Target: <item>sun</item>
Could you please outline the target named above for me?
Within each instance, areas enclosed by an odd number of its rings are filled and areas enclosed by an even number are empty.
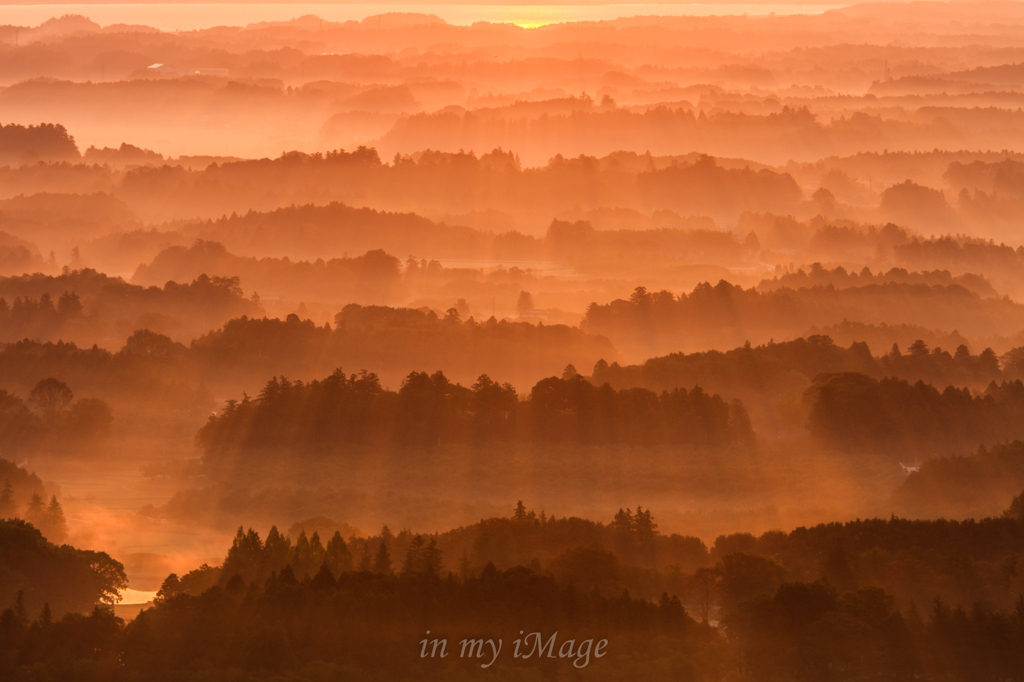
[[[572,14],[572,9],[562,6],[531,5],[515,7],[515,16],[504,19],[505,23],[511,23],[521,28],[530,29],[540,28],[548,25],[566,22]]]

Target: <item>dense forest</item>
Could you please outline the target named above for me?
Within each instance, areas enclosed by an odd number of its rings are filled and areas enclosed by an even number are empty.
[[[796,289],[820,286],[842,289],[873,284],[900,283],[950,286],[954,283],[987,299],[995,296],[997,292],[983,276],[969,273],[953,276],[949,270],[918,271],[912,272],[904,268],[892,268],[885,272],[874,273],[866,266],[859,272],[849,272],[840,265],[831,270],[825,268],[819,263],[813,263],[808,273],[801,269],[794,273],[788,273],[761,282],[757,288],[762,291],[772,291],[782,288]],[[981,267],[975,271],[983,271]]]
[[[1024,444],[1020,440],[988,447],[981,445],[973,452],[929,458],[920,467],[919,471],[911,473],[893,494],[893,502],[899,510],[915,509],[915,513],[927,515],[945,514],[965,518],[982,516],[991,509],[991,500],[997,498],[1008,499],[1024,486]]]
[[[339,149],[326,153],[289,152],[275,159],[247,160],[230,159],[195,171],[181,165],[162,164],[132,168],[119,172],[86,163],[78,172],[54,166],[42,184],[51,191],[67,191],[86,182],[91,187],[101,187],[129,204],[139,215],[148,218],[218,217],[243,208],[261,211],[332,195],[343,200],[369,193],[381,199],[393,185],[409,189],[385,202],[391,208],[435,208],[440,203],[461,212],[484,207],[510,210],[524,200],[536,198],[549,213],[557,213],[578,203],[593,205],[601,192],[607,192],[608,205],[676,210],[699,215],[732,214],[747,209],[771,210],[783,213],[797,208],[802,192],[790,176],[761,166],[759,170],[719,166],[714,158],[700,154],[655,157],[627,152],[567,159],[557,154],[539,168],[523,168],[516,156],[493,143],[484,154],[427,151],[398,158],[394,164],[381,159],[376,149],[363,147],[348,152]],[[23,175],[12,168],[8,173],[15,189]],[[470,194],[455,188],[468,186],[478,190]],[[671,190],[682,187],[692,188],[683,194]],[[340,195],[329,188],[347,187]],[[416,148],[430,150],[430,144]]]
[[[14,163],[19,164],[40,161],[59,161],[78,160],[80,154],[74,139],[62,125],[44,124],[26,126],[10,123],[6,125],[0,125],[0,162],[6,165]]]
[[[582,267],[607,266],[619,261],[619,268],[639,266],[644,260],[670,264],[708,261],[733,265],[748,264],[758,252],[757,236],[745,239],[720,229],[709,218],[683,217],[669,211],[661,213],[650,229],[597,229],[591,220],[551,220],[541,235],[525,234],[517,230],[496,232],[428,220],[416,214],[373,211],[333,202],[325,206],[307,205],[222,217],[213,221],[172,223],[178,229],[151,234],[151,244],[196,235],[192,246],[170,245],[138,268],[132,281],[142,284],[159,284],[169,279],[191,279],[203,273],[216,274],[231,272],[240,275],[247,284],[261,289],[300,286],[302,274],[309,278],[312,265],[329,267],[319,278],[344,278],[346,265],[364,279],[398,279],[398,263],[392,255],[385,259],[379,252],[409,255],[417,260],[487,258],[529,264],[544,260]],[[289,259],[243,258],[233,254],[280,252],[305,260],[293,265]],[[305,297],[324,296],[315,286],[303,289]],[[359,261],[349,263],[347,253],[370,252]],[[286,238],[279,228],[286,225],[292,230]],[[92,254],[98,250],[94,244],[85,251]]]
[[[126,338],[134,331],[141,328],[192,338],[218,326],[232,317],[260,312],[258,300],[244,298],[237,277],[210,277],[204,274],[188,283],[167,282],[161,287],[144,287],[88,269],[66,270],[56,277],[39,273],[0,278],[0,339],[10,342],[28,338],[51,340],[84,341],[90,345],[99,339]]]
[[[122,565],[103,552],[76,549],[68,545],[56,545],[50,542],[34,526],[10,513],[5,513],[6,520],[0,520],[0,536],[3,540],[0,551],[0,565],[4,569],[0,579],[0,601],[13,607],[15,615],[24,620],[27,613],[37,614],[42,610],[57,618],[68,614],[73,619],[81,612],[91,611],[96,604],[111,605],[120,600],[119,591],[127,586],[127,579]],[[17,620],[0,616],[1,641],[9,644],[10,628]]]
[[[721,397],[704,393],[699,387],[657,394],[643,389],[616,391],[607,386],[596,387],[568,368],[562,378],[552,377],[535,384],[526,400],[520,400],[515,388],[482,375],[470,389],[450,382],[443,373],[412,372],[397,392],[383,389],[374,373],[345,375],[340,369],[325,379],[304,383],[272,378],[255,399],[232,400],[196,434],[208,462],[278,456],[283,453],[319,456],[343,455],[345,446],[387,443],[424,447],[463,442],[486,443],[522,439],[540,442],[655,444],[717,445],[749,440],[753,434],[745,409],[739,402],[727,403]]]
[[[30,612],[21,592],[0,618],[0,662],[6,675],[73,674],[77,680],[162,679],[167,674],[202,674],[205,679],[226,679],[241,672],[250,679],[329,679],[341,674],[361,680],[387,675],[460,680],[488,668],[501,679],[534,670],[557,678],[586,667],[605,675],[673,675],[695,680],[720,680],[739,675],[753,679],[848,680],[865,678],[978,680],[1015,679],[1022,673],[1017,641],[1024,632],[1017,559],[1023,549],[1017,516],[964,523],[873,519],[754,536],[742,533],[719,537],[709,552],[699,540],[662,535],[649,510],[620,510],[610,524],[535,514],[519,503],[513,515],[432,536],[383,530],[377,537],[344,539],[337,530],[326,544],[300,530],[295,541],[272,528],[265,539],[240,527],[223,563],[166,578],[153,605],[127,624],[99,606],[89,615],[55,613],[49,603]],[[29,524],[6,520],[3,530],[51,548]],[[44,594],[51,599],[58,585],[50,582]],[[450,553],[471,542],[459,558]],[[116,584],[117,564],[108,569]]]
[[[632,356],[649,357],[684,348],[734,347],[749,341],[763,344],[776,337],[782,340],[814,325],[836,324],[848,319],[866,323],[909,323],[931,328],[953,329],[968,328],[983,336],[1015,334],[1024,322],[1020,305],[1009,299],[983,298],[959,285],[934,285],[891,282],[844,288],[829,286],[761,291],[731,284],[723,280],[716,285],[704,282],[691,291],[677,296],[669,291],[652,292],[639,286],[629,298],[589,306],[580,327],[586,331],[606,336],[619,350]]]
[[[481,373],[500,375],[524,391],[542,377],[560,373],[566,364],[590,365],[604,357],[617,357],[617,352],[606,340],[565,325],[540,324],[490,317],[486,320],[464,319],[456,306],[439,315],[430,309],[414,309],[348,304],[335,316],[333,329],[291,316],[284,320],[233,319],[221,329],[196,339],[191,346],[192,361],[202,367],[209,377],[253,378],[253,373],[303,375],[311,379],[342,366],[373,370],[396,385],[412,370],[431,366],[443,368],[446,374],[457,381],[473,382]]]
[[[908,343],[904,352],[896,344],[884,355],[874,356],[866,343],[854,341],[844,348],[825,335],[816,334],[794,340],[755,346],[746,345],[724,352],[677,353],[651,358],[639,365],[623,365],[601,361],[595,364],[589,381],[597,385],[608,383],[617,389],[640,388],[659,391],[679,386],[699,385],[706,390],[743,401],[750,411],[755,428],[765,435],[772,434],[783,435],[803,432],[807,416],[806,410],[817,397],[804,395],[821,374],[854,373],[877,380],[889,377],[914,384],[921,382],[941,390],[949,386],[979,392],[987,390],[993,382],[1017,381],[1023,377],[1019,349],[1013,349],[1000,359],[989,347],[974,356],[963,342],[951,353],[939,347],[931,348],[920,338]],[[843,334],[843,328],[829,330]]]
[[[116,351],[64,342],[17,341],[0,346],[0,375],[9,386],[25,395],[41,377],[55,376],[74,388],[114,403],[161,402],[180,407],[209,406],[210,391],[259,390],[269,376],[284,375],[307,380],[329,373],[340,366],[371,369],[396,385],[414,368],[440,366],[455,381],[473,382],[481,373],[501,373],[517,386],[528,388],[541,378],[560,373],[567,363],[586,368],[604,357],[614,358],[618,355],[607,341],[564,325],[540,325],[511,320],[461,320],[456,308],[440,316],[429,309],[421,310],[350,304],[337,314],[333,328],[329,323],[319,326],[292,313],[286,319],[238,317],[184,345],[168,336],[144,329],[133,332]]]
[[[773,265],[792,263],[793,250],[805,251],[809,257],[847,267],[867,259],[872,269],[949,270],[955,275],[986,273],[998,291],[1020,294],[1019,251],[1015,246],[964,233],[964,220],[988,224],[997,218],[976,216],[980,202],[1000,202],[998,218],[1009,224],[1020,216],[1020,172],[989,171],[1004,179],[997,186],[956,170],[957,166],[1000,168],[1006,163],[938,153],[934,161],[946,169],[947,195],[961,197],[951,205],[939,191],[913,183],[899,191],[887,191],[878,211],[864,211],[860,177],[886,172],[883,168],[863,168],[865,158],[830,159],[831,169],[816,167],[822,187],[810,197],[801,194],[792,175],[753,162],[695,154],[655,157],[621,151],[600,157],[553,158],[545,165],[523,169],[511,154],[497,149],[482,155],[427,151],[388,162],[370,148],[310,155],[291,152],[274,159],[212,163],[196,169],[181,165],[145,166],[124,170],[94,165],[47,164],[2,168],[8,193],[0,199],[1,229],[25,248],[38,267],[45,265],[39,255],[57,251],[64,263],[75,245],[93,267],[131,270],[169,246],[186,247],[197,238],[222,243],[231,253],[258,258],[274,253],[315,262],[381,248],[402,258],[563,258],[578,264],[613,264],[617,257],[636,267],[640,258],[753,266],[757,259]],[[297,228],[287,240],[274,228],[284,221]],[[11,258],[26,255],[12,244]],[[896,163],[891,154],[874,161]],[[570,227],[583,221],[595,229]],[[947,234],[933,235],[937,225]]]
[[[320,326],[292,314],[286,320],[238,318],[186,345],[145,329],[134,333],[117,352],[60,342],[19,341],[0,348],[0,376],[9,386],[4,418],[12,431],[6,446],[11,452],[38,449],[43,431],[76,433],[80,447],[109,432],[110,409],[132,411],[159,406],[198,415],[215,405],[215,395],[242,399],[237,387],[256,395],[264,389],[268,376],[290,377],[292,381],[311,382],[342,367],[372,371],[378,384],[398,389],[411,373],[433,365],[453,384],[473,385],[482,374],[511,385],[507,423],[469,428],[472,400],[451,397],[465,414],[439,430],[461,433],[453,439],[462,443],[473,428],[496,429],[494,438],[516,440],[539,425],[518,400],[534,393],[555,414],[573,414],[574,426],[553,415],[548,430],[568,429],[581,435],[566,437],[577,442],[668,442],[660,426],[644,436],[626,434],[633,416],[607,429],[599,424],[605,411],[652,410],[663,391],[718,395],[728,404],[738,400],[746,406],[753,429],[764,436],[801,434],[819,397],[812,386],[820,374],[854,373],[875,383],[887,377],[937,394],[951,387],[990,397],[1002,406],[989,408],[986,400],[967,401],[990,413],[984,427],[976,424],[971,434],[948,441],[949,451],[966,452],[980,443],[1018,437],[1013,426],[1012,386],[1024,376],[1024,364],[1019,347],[999,358],[990,348],[975,355],[963,343],[952,353],[918,341],[875,357],[866,344],[855,342],[845,349],[821,334],[779,343],[652,358],[641,365],[619,365],[614,349],[606,341],[569,327],[503,320],[463,321],[454,307],[441,318],[432,311],[349,304],[335,318],[335,324]],[[82,396],[59,425],[31,408],[30,394],[43,379],[57,380]],[[921,434],[905,423],[909,441],[887,447],[889,451],[926,452],[937,435]],[[592,366],[585,383],[569,391],[541,381],[566,373],[565,359],[572,368],[566,377]],[[952,425],[935,400],[919,406],[931,419]],[[391,427],[366,426],[378,433],[390,432]],[[874,441],[863,435],[860,447]],[[706,426],[709,434],[721,427]]]
[[[0,388],[0,433],[4,437],[0,442],[0,456],[14,458],[37,452],[69,449],[83,455],[83,450],[98,448],[111,429],[112,410],[102,399],[82,398],[75,400],[73,391],[67,384],[51,376],[37,382],[25,400]]]
[[[820,374],[805,395],[810,407],[807,427],[815,438],[845,449],[872,450],[891,454],[917,457],[964,452],[977,443],[990,444],[1024,437],[1024,384],[1019,380],[992,385],[980,395],[972,395],[971,391],[948,386],[944,390],[919,382],[913,385],[904,380],[887,378],[878,381],[861,373]]]
[[[867,344],[855,342],[844,348],[825,335],[812,335],[805,338],[756,346],[745,345],[728,351],[708,351],[701,353],[676,353],[649,359],[641,365],[596,364],[591,380],[596,384],[609,383],[618,388],[643,387],[655,390],[697,383],[713,391],[734,393],[745,388],[765,390],[773,386],[782,389],[796,374],[810,379],[822,373],[849,371],[860,372],[876,378],[887,376],[939,385],[966,385],[981,389],[993,381],[1020,378],[1018,352],[1007,353],[1001,361],[990,348],[974,356],[963,343],[952,354],[940,348],[930,348],[920,338],[908,345],[905,353],[896,345],[885,355],[873,356]]]

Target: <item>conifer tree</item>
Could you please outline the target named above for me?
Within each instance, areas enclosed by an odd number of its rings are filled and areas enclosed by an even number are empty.
[[[311,581],[311,587],[317,591],[333,589],[336,585],[335,578],[328,564],[324,561],[321,565],[318,571]]]
[[[14,518],[17,514],[17,507],[14,498],[13,488],[8,480],[5,480],[3,489],[0,493],[0,519],[9,518]]]
[[[296,541],[295,547],[291,564],[296,577],[301,580],[309,574],[312,566],[312,551],[309,540],[306,535],[305,531],[301,531]]]
[[[37,493],[33,493],[28,506],[26,509],[24,519],[30,523],[42,532],[42,528],[46,520],[46,508],[42,497]]]
[[[57,379],[51,377],[39,381],[29,395],[28,404],[40,411],[48,422],[52,424],[62,412],[73,400],[73,393],[67,385]]]
[[[264,546],[264,550],[269,571],[279,571],[289,563],[292,548],[290,540],[282,535],[279,531],[276,526],[272,526],[267,536]]]
[[[372,567],[372,563],[370,555],[370,551],[368,543],[363,542],[363,552],[360,560],[359,569],[360,572],[369,572]]]
[[[336,577],[352,569],[352,556],[346,544],[339,531],[335,531],[326,548],[325,557],[325,563]]]
[[[310,538],[310,574],[312,575],[314,570],[319,570],[319,566],[323,564],[326,556],[326,552],[319,537],[318,532],[314,531]]]
[[[155,602],[158,603],[165,601],[181,591],[181,585],[179,577],[176,573],[171,573],[165,579],[156,595]]]
[[[14,608],[14,614],[18,624],[23,628],[28,625],[28,613],[24,603],[24,594],[23,590],[18,590]]]
[[[45,513],[44,532],[49,541],[55,544],[62,544],[67,537],[67,526],[65,516],[62,509],[55,496],[52,496]]]
[[[441,570],[442,556],[441,550],[437,546],[436,539],[432,538],[423,549],[422,556],[422,569],[424,573],[431,575],[439,575]]]
[[[405,560],[402,567],[402,574],[417,574],[422,572],[423,564],[423,551],[425,544],[425,538],[421,535],[417,534],[413,538],[407,550]]]
[[[373,572],[381,574],[390,574],[392,571],[392,561],[385,541],[380,543],[373,565]]]
[[[267,559],[263,544],[256,531],[250,528],[246,533],[240,525],[225,561],[221,580],[227,580],[237,574],[244,580],[249,581],[262,579],[266,569]]]

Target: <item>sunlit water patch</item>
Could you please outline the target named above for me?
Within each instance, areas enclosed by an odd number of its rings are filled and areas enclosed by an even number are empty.
[[[120,592],[122,598],[121,605],[128,605],[146,604],[152,602],[157,595],[157,591],[149,591],[137,590],[130,588],[126,588]]]

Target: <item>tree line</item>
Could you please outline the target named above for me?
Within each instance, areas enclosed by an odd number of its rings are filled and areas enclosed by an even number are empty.
[[[904,513],[913,513],[923,517],[949,515],[961,518],[977,518],[995,514],[1024,487],[1024,440],[1015,440],[991,445],[980,444],[974,452],[927,458],[920,463],[916,472],[911,472],[892,495],[895,509]]]
[[[72,270],[66,268],[64,274],[53,276],[40,274],[0,277],[0,341],[14,341],[26,338],[91,342],[107,337],[126,338],[135,328],[148,327],[194,338],[232,318],[262,311],[257,302],[243,296],[237,277],[210,277],[204,274],[187,283],[166,282],[162,287],[145,287],[130,284],[117,277],[111,277],[87,268]]]
[[[948,386],[942,390],[919,381],[914,384],[895,378],[874,379],[861,373],[844,372],[818,375],[803,397],[809,407],[807,427],[811,434],[822,443],[853,452],[878,452],[893,457],[912,455],[916,457],[956,454],[972,450],[980,443],[991,445],[999,441],[1024,438],[1024,384],[1019,380],[991,384],[983,393],[976,395],[967,389]]]
[[[116,352],[94,346],[81,347],[72,342],[50,342],[25,339],[0,346],[0,380],[25,395],[41,377],[54,376],[82,391],[101,396],[112,404],[164,403],[179,409],[212,409],[212,390],[220,393],[259,389],[266,377],[280,374],[310,378],[330,372],[339,365],[375,368],[385,381],[401,382],[411,367],[442,366],[447,376],[460,381],[473,381],[483,373],[504,375],[517,386],[533,385],[539,378],[561,372],[567,362],[584,368],[602,357],[618,357],[609,342],[564,325],[540,325],[509,320],[465,320],[455,308],[440,316],[430,310],[350,304],[335,316],[334,325],[318,325],[293,314],[284,319],[250,317],[243,315],[185,345],[146,328],[133,332]]]
[[[284,373],[312,376],[326,373],[341,365],[372,369],[389,381],[399,382],[415,367],[432,366],[442,368],[450,378],[470,383],[482,374],[501,375],[520,388],[534,384],[539,378],[560,372],[568,362],[584,367],[604,356],[617,357],[617,353],[608,341],[565,325],[547,325],[503,319],[472,320],[454,306],[440,315],[428,309],[348,304],[335,316],[333,328],[318,326],[293,314],[284,320],[243,318],[230,321],[222,328],[196,339],[190,346],[191,363],[201,366],[206,377],[228,379],[235,383],[252,377],[255,368],[265,376]]]
[[[999,359],[989,348],[975,355],[963,343],[953,354],[920,341],[875,357],[866,344],[856,342],[844,349],[822,335],[719,352],[677,353],[649,359],[640,366],[605,362],[610,346],[604,341],[569,327],[506,321],[462,321],[454,308],[441,318],[431,311],[352,304],[336,316],[334,329],[291,315],[286,320],[239,318],[185,346],[150,330],[135,331],[118,353],[66,343],[16,342],[0,348],[0,378],[29,394],[47,373],[122,410],[155,403],[197,413],[214,408],[212,391],[263,390],[257,376],[317,376],[345,362],[380,369],[388,377],[410,382],[400,403],[381,396],[382,420],[394,419],[389,410],[405,409],[409,422],[402,426],[366,426],[379,436],[390,429],[401,442],[508,440],[532,440],[595,443],[673,442],[716,443],[736,441],[725,433],[746,431],[736,400],[751,412],[752,428],[764,435],[804,433],[809,411],[821,396],[815,392],[801,399],[819,374],[855,373],[875,383],[887,377],[908,383],[986,392],[1004,407],[973,401],[975,416],[955,415],[942,429],[967,420],[977,425],[949,442],[957,448],[1014,437],[1011,386],[1024,375],[1024,355],[1016,348]],[[39,412],[16,394],[7,393],[1,419],[11,431],[5,452],[21,451],[40,440]],[[95,398],[77,401],[62,423],[72,432],[101,436],[109,422]],[[517,386],[530,385],[531,412],[521,405],[521,391],[480,378],[465,389],[456,380],[507,371],[511,357],[519,358],[511,377]],[[904,448],[908,455],[933,446],[936,439],[926,434],[882,449]],[[420,412],[412,395],[445,394],[443,410]],[[444,368],[444,379],[408,372],[408,368],[433,363]],[[581,359],[562,379],[537,381],[538,376],[564,371],[564,357]],[[594,367],[586,382],[565,383],[588,359]],[[938,420],[939,401],[928,400],[921,407]],[[823,439],[856,445],[837,432]],[[90,408],[92,426],[75,415]],[[672,414],[672,400],[680,400],[688,406]],[[827,411],[817,411],[819,436]],[[978,426],[981,412],[989,415],[986,427]],[[993,382],[1007,385],[998,391],[986,388]],[[914,431],[909,422],[901,424],[902,433]],[[893,419],[873,425],[884,431]],[[623,416],[636,409],[641,420]],[[685,422],[689,413],[700,425]],[[353,435],[346,442],[364,442]]]
[[[36,528],[51,542],[58,545],[63,543],[67,536],[67,526],[62,507],[53,495],[47,504],[39,493],[33,493],[23,513],[19,513],[14,489],[9,480],[5,480],[3,486],[0,490],[0,519],[11,519],[20,518],[31,524]]]
[[[31,453],[43,451],[60,456],[65,449],[81,454],[96,448],[110,432],[113,419],[112,410],[104,400],[93,398],[80,398],[75,401],[73,391],[65,383],[50,376],[37,382],[26,400],[0,388],[0,456],[12,459]]]
[[[590,637],[608,639],[607,658],[589,660],[613,677],[659,677],[667,668],[685,679],[900,680],[1024,680],[1024,660],[1018,644],[1024,633],[1024,582],[1015,559],[1023,550],[1020,520],[1014,517],[967,522],[869,519],[753,535],[741,533],[719,537],[702,562],[683,571],[675,563],[644,569],[641,554],[627,560],[614,540],[624,532],[636,542],[662,537],[649,510],[619,511],[611,522],[594,526],[607,532],[608,549],[575,532],[582,519],[550,519],[519,504],[511,516],[427,537],[406,532],[403,549],[386,527],[374,538],[333,536],[325,545],[301,534],[294,543],[273,528],[264,543],[254,531],[239,530],[222,564],[166,579],[153,606],[127,624],[105,609],[84,607],[59,619],[48,605],[28,605],[23,595],[12,595],[0,620],[0,669],[6,675],[75,670],[81,680],[154,679],[153,674],[198,672],[215,681],[241,672],[253,679],[299,679],[313,675],[367,679],[379,675],[466,680],[483,663],[477,655],[430,656],[431,639],[446,639],[450,652],[462,639],[502,639],[506,647],[533,630],[559,634],[552,654],[541,661],[515,656],[494,659],[499,676],[533,668],[551,676],[575,660],[576,647]],[[520,562],[505,550],[506,567],[486,557],[538,533],[564,548],[548,559]],[[451,537],[484,531],[489,524],[505,524],[508,530],[491,538],[480,556],[456,558],[442,549]],[[361,539],[379,547],[356,558],[345,550]],[[39,534],[22,522],[4,522],[24,535]],[[573,651],[558,646],[571,639]]]
[[[347,446],[392,442],[402,446],[429,447],[452,443],[483,443],[519,440],[599,445],[614,443],[645,445],[664,443],[716,446],[749,440],[753,434],[743,406],[697,389],[656,392],[639,389],[616,391],[608,386],[596,387],[569,367],[562,376],[539,381],[523,399],[510,384],[499,384],[483,374],[470,389],[449,381],[443,373],[411,372],[397,392],[382,388],[375,374],[364,372],[347,375],[339,369],[325,379],[305,382],[273,377],[256,397],[230,401],[200,429],[196,439],[209,463],[237,457],[289,452],[322,455],[337,454]]]
[[[324,206],[305,205],[221,217],[211,221],[181,224],[173,235],[184,242],[188,235],[200,235],[190,246],[178,245],[163,248],[149,264],[140,264],[134,280],[143,284],[161,284],[169,279],[188,280],[201,274],[241,276],[247,288],[299,297],[323,296],[331,281],[352,285],[361,296],[396,294],[398,276],[389,260],[400,254],[412,254],[419,260],[454,258],[523,261],[547,260],[576,265],[617,263],[635,268],[654,262],[677,264],[680,260],[735,264],[748,263],[760,250],[756,236],[744,240],[717,228],[711,218],[684,218],[668,211],[647,229],[597,229],[591,220],[552,220],[544,234],[537,237],[517,230],[491,230],[433,222],[417,214],[376,211],[335,202]],[[283,250],[309,260],[242,257],[229,252],[277,253]],[[367,264],[348,261],[350,253],[366,253],[376,260]],[[295,230],[291,243],[280,232],[288,224]]]
[[[983,272],[1002,291],[1016,297],[1024,290],[1024,278],[1021,267],[1024,262],[1024,246],[1015,248],[1009,245],[975,237],[946,235],[929,238],[915,237],[893,248],[895,257],[907,267],[916,269],[924,267],[939,268],[956,273]]]
[[[74,139],[63,125],[48,123],[27,126],[13,123],[0,126],[0,164],[7,165],[33,164],[40,161],[55,162],[77,161],[81,156]]]
[[[36,615],[44,609],[55,617],[92,611],[95,605],[111,605],[121,600],[119,592],[128,585],[123,565],[103,552],[77,549],[65,544],[59,546],[47,538],[30,522],[16,518],[0,519],[0,589],[0,602],[24,613],[28,611]],[[0,616],[0,630],[10,627],[11,619]]]
[[[276,159],[228,160],[196,170],[164,162],[117,172],[99,167],[66,169],[55,168],[45,176],[90,175],[92,181],[81,188],[103,187],[142,215],[151,214],[155,220],[204,218],[254,210],[271,210],[301,202],[313,187],[329,191],[328,196],[359,197],[360,202],[409,210],[439,209],[460,212],[489,209],[516,212],[528,203],[547,215],[559,214],[576,206],[592,206],[595,194],[611,205],[643,210],[677,210],[684,215],[733,214],[736,208],[792,213],[801,198],[801,190],[790,174],[773,170],[729,167],[706,155],[687,153],[658,157],[626,151],[613,152],[603,156],[546,154],[547,164],[525,169],[514,153],[492,146],[490,153],[436,152],[437,145],[418,144],[401,148],[425,150],[418,154],[382,161],[376,149],[360,147],[349,152],[340,150],[324,153],[286,152]],[[663,112],[646,115],[648,120],[697,122],[690,112]],[[802,116],[797,111],[763,120],[791,121]],[[51,178],[37,178],[36,187],[55,184]],[[598,112],[588,119],[597,122],[605,118]],[[470,194],[458,190],[466,186],[475,188]],[[78,183],[64,181],[64,188]]]
[[[915,383],[919,381],[941,386],[952,385],[983,389],[991,383],[1024,378],[1024,348],[1015,348],[1000,357],[989,347],[974,355],[966,344],[959,344],[953,352],[938,347],[930,348],[923,340],[917,339],[902,350],[895,344],[885,353],[875,357],[866,343],[853,341],[849,347],[840,346],[825,334],[814,334],[788,341],[742,346],[726,351],[713,350],[693,353],[675,353],[648,359],[643,364],[623,365],[602,360],[594,365],[590,378],[596,384],[608,383],[617,388],[640,387],[658,391],[678,386],[699,385],[716,392],[743,395],[750,391],[769,391],[783,386],[797,373],[809,381],[821,373],[858,372],[874,378],[893,377]]]
[[[771,291],[783,288],[795,289],[819,286],[832,286],[836,288],[845,288],[875,284],[896,283],[935,285],[947,286],[956,284],[985,298],[995,297],[998,293],[984,275],[968,273],[953,276],[949,270],[933,270],[909,271],[905,268],[894,267],[886,271],[872,272],[866,265],[859,272],[848,271],[840,265],[830,270],[815,261],[806,272],[801,268],[795,272],[785,273],[759,283],[757,289],[761,291]]]
[[[1000,609],[1012,609],[1024,586],[1022,525],[1021,502],[1004,513],[978,520],[913,520],[894,516],[763,532],[760,536],[742,532],[719,536],[709,548],[699,538],[662,532],[650,508],[620,509],[606,522],[534,512],[520,502],[510,516],[483,519],[474,524],[432,534],[417,534],[405,528],[395,533],[385,526],[375,535],[344,534],[338,524],[324,523],[322,536],[293,528],[286,536],[274,526],[263,540],[255,530],[239,528],[223,562],[167,578],[164,593],[198,595],[215,585],[225,586],[236,573],[247,582],[260,582],[287,566],[299,580],[313,578],[324,564],[336,578],[349,571],[389,575],[425,573],[443,577],[449,573],[462,579],[479,574],[490,563],[501,571],[523,565],[586,589],[614,595],[624,590],[644,599],[657,600],[662,593],[676,594],[700,620],[707,620],[762,593],[771,595],[783,582],[827,582],[841,594],[871,587],[884,588],[901,610],[929,608],[936,598],[954,604],[986,603]]]
[[[657,660],[639,665],[641,670],[652,670],[676,646],[683,644],[712,656],[726,648],[713,632],[694,623],[676,599],[668,597],[656,604],[624,594],[611,597],[585,592],[525,568],[498,571],[491,564],[478,575],[462,580],[420,573],[389,575],[352,571],[336,577],[326,568],[300,581],[287,566],[261,582],[248,582],[236,575],[224,585],[211,587],[197,596],[178,594],[163,596],[128,625],[99,609],[90,616],[69,615],[58,621],[44,613],[33,620],[12,607],[0,621],[1,667],[6,674],[28,674],[49,667],[79,670],[76,680],[111,680],[115,674],[139,681],[187,671],[218,681],[235,669],[251,679],[299,679],[316,671],[328,679],[416,676],[427,679],[464,679],[481,672],[481,656],[464,654],[461,639],[503,639],[504,655],[495,660],[495,669],[528,671],[542,656],[533,646],[521,651],[518,660],[512,652],[517,631],[542,627],[545,640],[557,631],[558,643],[549,657],[546,649],[538,665],[551,672],[580,660],[574,650],[588,639],[617,641],[619,651],[608,650],[607,668],[616,669],[641,652]],[[445,640],[444,657],[420,653],[423,638]]]
[[[757,343],[800,335],[814,325],[823,326],[851,320],[867,323],[906,323],[941,329],[970,329],[979,336],[1014,335],[1024,323],[1024,306],[1005,298],[983,298],[959,285],[931,285],[890,282],[838,289],[830,286],[762,291],[735,286],[723,280],[716,285],[705,282],[678,296],[668,291],[652,292],[639,286],[628,299],[618,299],[605,304],[591,303],[580,326],[586,332],[606,336],[621,352],[648,357],[695,347],[735,347],[752,340]]]

